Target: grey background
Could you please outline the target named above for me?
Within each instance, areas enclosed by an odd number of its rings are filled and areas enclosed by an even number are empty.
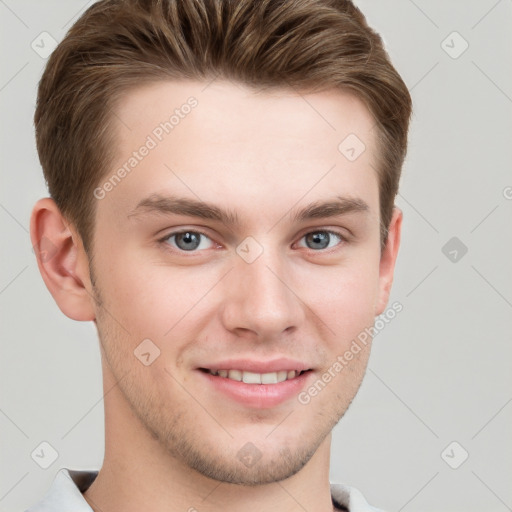
[[[512,371],[512,270],[511,214],[512,210],[512,0],[472,0],[357,0],[372,26],[382,34],[392,60],[410,88],[415,106],[408,156],[397,203],[405,214],[402,244],[391,300],[403,303],[403,311],[376,337],[367,375],[357,398],[333,434],[331,479],[358,487],[372,504],[390,511],[512,511]],[[1,173],[0,218],[3,246],[0,265],[1,342],[0,395],[0,512],[23,510],[43,496],[59,468],[99,469],[103,455],[103,407],[99,350],[93,324],[72,322],[58,310],[40,277],[28,235],[29,215],[34,201],[47,195],[35,148],[32,121],[37,83],[46,61],[30,47],[44,30],[59,41],[79,13],[92,2],[70,1],[0,0],[1,44],[0,106],[1,110]],[[44,440],[54,447],[59,457],[45,470],[30,455]],[[457,31],[470,47],[455,59],[465,42],[453,33]],[[442,249],[452,237],[458,237],[453,246]],[[456,469],[449,467],[459,465],[466,451],[470,457]],[[468,249],[462,257],[462,243]]]

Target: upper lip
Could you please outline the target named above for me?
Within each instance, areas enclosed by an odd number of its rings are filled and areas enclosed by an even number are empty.
[[[302,362],[288,358],[279,358],[265,361],[251,359],[230,359],[208,364],[199,368],[215,371],[236,369],[237,370],[263,374],[268,373],[276,372],[284,370],[290,371],[291,370],[302,371],[309,370],[310,366]]]

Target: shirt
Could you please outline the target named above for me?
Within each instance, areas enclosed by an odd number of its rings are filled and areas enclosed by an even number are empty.
[[[89,471],[73,470],[66,468],[61,468],[56,475],[52,484],[43,499],[24,512],[93,512],[82,493],[86,491],[97,476],[98,471]],[[331,484],[331,493],[333,504],[337,510],[348,512],[383,512],[369,505],[358,489],[341,484]]]

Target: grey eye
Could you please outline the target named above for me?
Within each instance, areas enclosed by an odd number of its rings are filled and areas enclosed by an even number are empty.
[[[320,250],[333,247],[342,241],[342,237],[334,232],[326,231],[315,231],[317,232],[312,232],[304,236],[303,239],[305,242],[305,247],[316,250]]]
[[[166,241],[171,245],[181,250],[190,252],[199,249],[207,249],[211,246],[212,242],[209,237],[201,233],[192,231],[183,231],[183,232],[172,234],[167,237]]]
[[[181,249],[186,251],[195,250],[200,244],[200,235],[196,233],[188,232],[185,233],[181,233],[175,236],[176,245]]]

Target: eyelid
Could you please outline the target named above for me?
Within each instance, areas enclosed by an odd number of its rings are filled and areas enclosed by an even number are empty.
[[[202,230],[198,228],[179,228],[177,229],[172,231],[166,232],[166,234],[159,239],[164,240],[165,240],[171,237],[172,236],[180,234],[189,232],[203,235],[209,238],[212,238],[209,234]]]
[[[321,229],[317,229],[309,230],[306,234],[321,232],[330,233],[328,234],[333,234],[340,237],[341,239],[346,240],[348,239],[348,236],[341,232],[334,229],[324,228],[319,228]]]
[[[342,240],[347,241],[351,238],[351,232],[347,229],[343,229],[332,227],[316,226],[312,226],[314,227],[309,227],[299,232],[298,239],[301,239],[308,234],[321,232],[333,234],[339,236]]]

